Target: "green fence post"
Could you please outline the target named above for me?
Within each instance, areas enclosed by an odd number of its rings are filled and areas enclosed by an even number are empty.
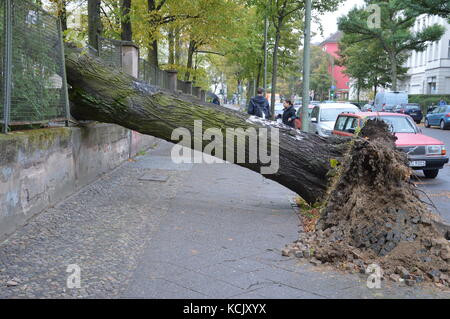
[[[12,0],[5,0],[5,14],[4,25],[5,35],[5,48],[4,71],[5,69],[4,78],[4,100],[3,102],[4,106],[3,133],[8,133],[8,131],[10,120],[11,101],[12,77],[12,11]]]

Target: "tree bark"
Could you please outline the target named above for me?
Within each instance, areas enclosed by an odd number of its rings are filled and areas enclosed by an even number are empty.
[[[389,55],[389,57],[391,65],[391,76],[392,88],[391,86],[392,91],[397,91],[397,58],[395,54],[390,52]]]
[[[202,133],[211,128],[218,128],[225,138],[232,137],[226,128],[259,129],[266,127],[271,128],[269,124],[275,122],[256,122],[244,114],[211,104],[202,103],[192,97],[178,93],[171,93],[138,80],[115,69],[109,68],[97,58],[81,52],[75,48],[66,48],[66,64],[68,81],[71,86],[70,94],[72,115],[78,120],[93,120],[108,123],[114,123],[133,130],[172,142],[172,134],[175,129],[182,127],[194,133],[194,120],[202,120]],[[340,160],[348,147],[347,139],[335,138],[326,139],[314,134],[303,133],[283,126],[279,131],[279,141],[268,147],[272,150],[278,145],[279,153],[271,155],[280,162],[278,172],[262,175],[285,186],[298,194],[310,203],[321,201],[326,193],[328,184],[328,173],[330,169],[330,159]],[[259,155],[256,163],[249,163],[249,150],[246,146],[245,162],[236,164],[260,173],[260,169],[265,165]],[[234,146],[224,142],[223,155],[214,154],[228,161],[227,150],[237,157],[237,151]],[[245,137],[244,133],[237,133],[237,139]],[[203,147],[211,141],[203,141]],[[269,136],[276,133],[270,131]],[[193,138],[192,143],[196,143]]]
[[[151,43],[151,44],[148,51],[148,62],[153,65],[158,67],[159,65],[158,48],[158,41],[155,37]],[[156,5],[155,0],[148,0],[148,10],[149,14],[150,14],[157,9]],[[154,18],[152,18],[149,23],[150,23],[150,27],[154,29],[154,30],[155,35],[158,30],[159,22],[155,21],[154,20],[153,22]]]
[[[261,80],[262,68],[262,64],[264,63],[260,62],[259,61],[257,74],[256,81],[256,89],[261,87],[260,84]]]
[[[62,0],[58,2],[58,15],[61,22],[61,28],[64,33],[68,28],[67,21],[67,2],[66,0]]]
[[[185,81],[190,81],[190,78],[191,74],[190,70],[192,70],[193,62],[193,56],[195,52],[196,48],[196,42],[195,40],[191,40],[189,43],[188,53],[187,62],[187,70],[185,76]]]
[[[131,5],[131,0],[122,0],[121,5],[121,39],[124,41],[132,41],[132,26],[130,17]]]
[[[278,22],[278,26],[276,28],[276,32],[274,48],[273,55],[272,79],[271,86],[272,86],[271,91],[271,113],[273,117],[274,115],[275,101],[276,97],[278,69],[278,52],[279,44],[281,37],[281,24],[282,22],[281,17]]]
[[[175,30],[175,64],[180,65],[181,65],[181,50],[182,46],[181,33],[181,29],[180,27],[176,27]]]
[[[102,32],[102,28],[100,16],[101,4],[101,0],[88,0],[88,37],[89,45],[98,51],[99,49],[99,41],[98,37]]]
[[[158,67],[159,66],[158,47],[158,42],[157,40],[153,40],[150,47],[148,51],[148,61],[150,64]]]
[[[170,26],[169,28],[168,35],[168,50],[169,48],[168,63],[170,65],[174,65],[175,63],[175,32],[174,28]]]
[[[247,82],[247,89],[246,100],[249,101],[250,101],[250,100],[253,96],[253,90],[254,92],[253,84],[253,80],[249,79]]]

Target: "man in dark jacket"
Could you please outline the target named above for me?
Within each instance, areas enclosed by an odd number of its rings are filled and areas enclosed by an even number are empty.
[[[212,101],[212,103],[220,106],[220,101],[218,97],[216,96],[215,96]]]
[[[282,117],[282,122],[286,125],[295,128],[296,111],[291,100],[285,100],[283,104],[284,108],[283,114]]]
[[[257,92],[257,96],[254,97],[250,100],[248,108],[248,114],[256,116],[267,119],[271,119],[271,115],[269,103],[265,97],[263,96],[264,92],[264,90],[260,88],[258,88]]]

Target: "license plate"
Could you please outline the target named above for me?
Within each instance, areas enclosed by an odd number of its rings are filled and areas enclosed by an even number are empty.
[[[426,161],[410,161],[409,164],[410,167],[425,167],[426,165]]]

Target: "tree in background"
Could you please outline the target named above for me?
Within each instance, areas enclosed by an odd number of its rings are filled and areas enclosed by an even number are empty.
[[[273,54],[268,54],[268,76],[272,78],[272,91],[283,95],[299,93],[297,84],[300,76],[297,65],[300,59],[297,55],[301,43],[303,24],[303,1],[293,0],[110,0],[90,0],[86,3],[82,0],[66,0],[77,4],[68,8],[67,14],[74,14],[69,10],[75,10],[82,15],[82,26],[74,32],[72,24],[68,29],[68,41],[80,42],[73,35],[89,38],[95,48],[95,36],[101,32],[104,37],[135,42],[140,48],[141,56],[147,59],[152,65],[156,65],[163,69],[173,69],[179,71],[179,79],[192,80],[207,89],[220,73],[220,80],[227,83],[229,97],[246,87],[248,95],[252,95],[256,87],[261,86],[264,72],[264,19],[267,14],[269,18],[268,48]],[[316,3],[315,10],[325,11],[340,1],[335,0],[330,3],[323,0]],[[283,84],[282,92],[277,92],[277,81]],[[51,0],[56,3],[60,0]]]
[[[91,47],[97,50],[99,49],[99,41],[98,37],[102,32],[102,25],[100,16],[101,6],[101,0],[88,0],[88,35],[89,39],[88,42]]]
[[[328,99],[329,91],[332,84],[332,77],[330,73],[330,60],[335,58],[326,52],[322,51],[321,47],[315,46],[311,46],[311,72],[310,87],[314,92],[314,100],[323,100]]]
[[[295,20],[302,21],[303,17],[304,1],[294,0],[249,0],[248,2],[261,8],[268,17],[275,31],[275,35],[272,58],[272,69],[271,102],[272,114],[274,114],[275,95],[277,92],[278,64],[278,57],[282,32],[286,24],[294,22]],[[341,1],[339,0],[319,0],[313,2],[313,10],[319,13],[334,10]]]
[[[353,35],[352,43],[356,43],[368,40],[376,41],[388,56],[390,67],[391,87],[393,91],[397,91],[398,67],[401,63],[402,56],[409,51],[413,50],[418,51],[424,51],[430,42],[437,41],[441,38],[445,31],[443,27],[437,24],[429,26],[417,32],[412,30],[416,18],[424,12],[415,10],[408,4],[414,5],[415,1],[399,0],[379,1],[366,0],[366,4],[377,5],[380,7],[379,24],[375,23],[370,23],[372,18],[372,12],[363,8],[355,8],[350,11],[347,16],[341,17],[338,21],[339,29],[345,33]]]
[[[450,24],[450,1],[446,0],[416,0],[412,1],[408,0],[400,0],[400,4],[402,4],[406,10],[412,10],[424,14],[437,15],[447,19]]]
[[[132,41],[132,30],[131,15],[131,11],[132,1],[130,0],[121,0],[121,39],[125,41]]]
[[[359,102],[360,92],[363,90],[373,89],[373,95],[375,96],[377,92],[377,88],[381,87],[385,88],[391,86],[390,67],[389,57],[376,40],[369,40],[354,42],[354,35],[350,34],[344,34],[339,44],[340,57],[338,64],[346,67],[345,72],[353,81],[353,85],[357,92],[357,97]],[[407,68],[402,66],[407,58],[406,54],[398,55],[397,71],[397,75],[400,79],[407,72]]]
[[[61,23],[61,28],[64,33],[68,28],[67,21],[67,7],[68,1],[66,0],[49,0],[49,2],[53,7],[55,10],[56,15],[59,19]],[[41,5],[42,7],[42,2]]]
[[[222,0],[198,0],[191,2],[188,8],[190,16],[196,16],[197,18],[190,21],[190,23],[184,27],[183,31],[188,40],[188,50],[185,80],[187,81],[191,79],[191,72],[194,68],[194,55],[202,50],[208,52],[214,52],[217,48],[229,45],[229,39],[234,38],[239,36],[239,25],[245,17],[241,15],[240,7],[237,2]]]

